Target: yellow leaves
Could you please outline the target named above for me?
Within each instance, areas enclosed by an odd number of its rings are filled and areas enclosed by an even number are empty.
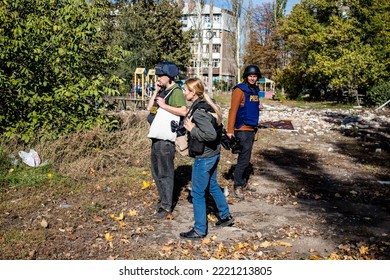
[[[245,245],[240,242],[238,244],[234,245],[234,248],[237,249],[241,249],[245,248]]]
[[[214,252],[213,256],[218,259],[223,259],[225,257],[226,253],[225,251],[226,251],[222,242],[221,241],[218,245],[218,249]]]
[[[160,256],[163,257],[167,257],[171,255],[173,250],[175,249],[175,245],[174,241],[170,240],[167,244],[163,245],[161,248],[162,251],[159,251]]]
[[[260,246],[262,248],[266,248],[274,245],[270,242],[266,241],[265,241],[261,243]]]
[[[185,256],[189,255],[189,250],[187,249],[183,249],[182,251],[182,255],[186,255]]]
[[[287,247],[291,247],[294,246],[290,243],[285,242],[281,241],[272,242],[266,241],[265,241],[260,244],[261,249],[262,248],[265,248],[273,246],[280,246]]]
[[[211,240],[210,238],[205,238],[202,240],[202,244],[207,244],[205,245],[210,244]]]
[[[105,240],[109,242],[112,242],[113,238],[113,236],[108,232],[107,232],[104,237],[105,237]]]
[[[8,173],[9,172],[10,173],[14,172],[14,169],[13,168],[9,169]]]
[[[368,254],[368,250],[369,248],[365,246],[361,246],[359,249],[359,253],[362,255],[364,255]]]
[[[169,213],[166,217],[167,220],[173,220],[174,218],[172,214],[173,213]]]
[[[112,244],[113,238],[113,236],[108,232],[107,232],[104,237],[105,237],[105,239],[108,243],[111,248],[113,248],[113,242]]]
[[[48,172],[47,176],[50,180],[53,176],[53,174],[49,173]]]
[[[123,212],[122,212],[118,215],[120,216],[115,216],[115,214],[111,214],[110,216],[113,220],[118,221],[119,221],[123,220],[124,216]]]
[[[132,209],[130,210],[129,210],[127,214],[129,217],[133,217],[138,215],[138,212],[136,210]]]
[[[331,253],[331,254],[328,258],[328,260],[341,260],[341,257],[335,253]]]
[[[278,244],[280,246],[288,247],[292,247],[293,245],[290,243],[285,242],[281,241],[279,241]]]
[[[125,228],[126,225],[127,224],[122,221],[118,221],[119,226],[121,229]]]
[[[94,176],[95,175],[95,171],[91,166],[89,169],[89,174],[90,176]]]
[[[214,215],[208,214],[207,217],[208,221],[212,222],[216,222],[217,220],[218,219],[213,216]]]
[[[143,183],[141,189],[143,190],[149,188],[151,184],[149,181],[143,181]]]
[[[173,249],[173,247],[167,246],[163,246],[162,249],[164,252],[171,252]]]

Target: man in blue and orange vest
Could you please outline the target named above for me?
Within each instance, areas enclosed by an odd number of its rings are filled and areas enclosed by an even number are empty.
[[[248,65],[245,69],[243,75],[244,82],[237,85],[233,88],[228,120],[227,135],[230,138],[234,137],[239,141],[241,148],[238,152],[237,164],[236,164],[233,175],[234,177],[234,192],[237,198],[243,199],[243,191],[248,190],[247,179],[248,169],[250,166],[250,162],[253,144],[257,130],[259,119],[259,111],[260,107],[259,94],[259,89],[256,83],[261,77],[261,73],[259,67],[255,65]]]

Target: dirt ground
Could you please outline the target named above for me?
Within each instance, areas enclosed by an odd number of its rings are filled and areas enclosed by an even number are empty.
[[[14,243],[14,250],[0,252],[2,259],[235,259],[249,260],[260,259],[390,259],[390,120],[388,111],[375,112],[361,109],[349,110],[319,110],[289,107],[273,104],[262,110],[261,123],[269,122],[259,129],[252,157],[253,171],[248,182],[255,192],[246,192],[243,201],[233,197],[231,174],[237,156],[223,149],[219,170],[221,186],[229,189],[228,202],[236,223],[230,227],[220,228],[214,227],[215,219],[210,206],[209,232],[206,238],[200,241],[187,241],[179,238],[179,233],[190,229],[193,224],[192,205],[189,198],[191,159],[178,156],[176,174],[177,202],[172,219],[156,220],[152,218],[157,198],[157,191],[154,185],[146,182],[143,188],[128,186],[110,186],[110,178],[98,178],[81,192],[73,191],[71,185],[68,192],[62,196],[32,188],[25,191],[23,198],[11,189],[1,197],[13,201],[14,208],[0,209],[1,231],[16,231],[13,238],[0,237],[0,241]],[[34,197],[40,202],[26,213],[19,209],[30,197]],[[290,120],[294,129],[279,129],[274,121]],[[147,178],[151,178],[148,170],[137,170]]]

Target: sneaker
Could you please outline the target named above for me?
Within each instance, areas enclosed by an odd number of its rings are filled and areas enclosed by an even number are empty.
[[[234,189],[234,193],[236,197],[241,199],[244,198],[243,191],[242,193],[242,188],[239,187]]]
[[[243,190],[249,192],[255,192],[258,190],[255,188],[253,188],[247,185],[247,184],[243,187],[242,188]]]
[[[217,221],[215,225],[221,227],[229,226],[233,225],[234,221],[234,218],[229,214],[228,216],[224,218]]]
[[[172,211],[169,211],[161,207],[160,207],[154,215],[154,218],[161,219],[166,219],[172,215],[171,212]]]
[[[204,234],[199,234],[193,229],[189,230],[191,231],[185,232],[180,233],[180,237],[182,238],[191,239],[200,239],[205,237],[206,235],[207,234],[202,235]]]

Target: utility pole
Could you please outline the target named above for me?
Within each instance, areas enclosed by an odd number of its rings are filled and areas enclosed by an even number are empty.
[[[236,55],[237,75],[237,83],[241,82],[240,81],[241,76],[240,69],[240,43],[241,39],[240,34],[240,22],[241,12],[243,1],[244,0],[232,0],[232,6],[233,14],[235,18],[236,38]]]
[[[213,97],[213,57],[212,59],[213,53],[213,0],[210,0],[210,4],[209,6],[210,10],[209,12],[210,22],[210,26],[209,45],[209,57],[208,66],[209,64],[208,71],[208,93],[210,97]]]
[[[202,17],[203,5],[202,6],[199,0],[197,3],[197,30],[196,30],[198,37],[198,43],[197,62],[196,68],[197,72],[197,77],[200,77],[200,74],[202,65],[202,59],[203,37],[202,23],[203,23]]]

